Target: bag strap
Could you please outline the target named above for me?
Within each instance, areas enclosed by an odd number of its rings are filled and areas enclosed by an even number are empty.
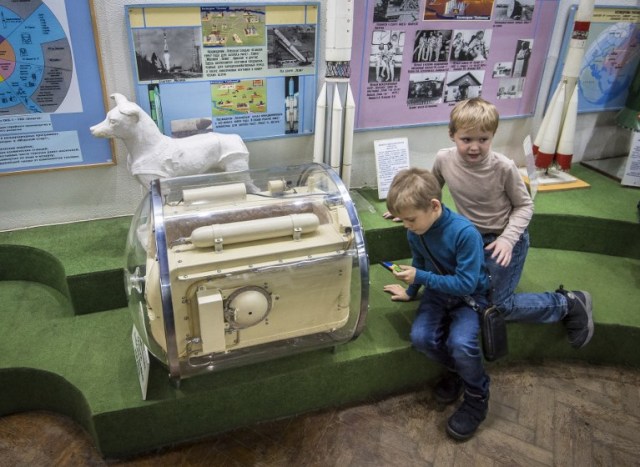
[[[428,255],[430,260],[435,267],[437,272],[441,275],[445,275],[446,274],[442,271],[446,271],[435,258],[431,252],[427,244],[422,235],[419,235],[420,240]],[[468,295],[461,296],[465,302],[475,311],[479,313],[482,311],[480,307],[472,296]]]
[[[419,237],[423,247],[424,247],[428,255],[430,260],[434,265],[437,271],[440,275],[445,275],[443,271],[444,269],[440,264],[435,258],[431,252],[427,244],[422,235],[419,236]]]

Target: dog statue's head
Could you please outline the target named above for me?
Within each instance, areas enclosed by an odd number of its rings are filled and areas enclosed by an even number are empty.
[[[125,140],[136,132],[136,126],[139,121],[142,110],[136,103],[130,101],[121,94],[115,93],[110,96],[116,101],[116,106],[107,113],[105,120],[91,127],[90,128],[91,134],[96,137],[105,138],[120,138]]]

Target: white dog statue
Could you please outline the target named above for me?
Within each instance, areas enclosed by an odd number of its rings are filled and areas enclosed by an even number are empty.
[[[235,134],[210,133],[198,134],[183,138],[172,138],[161,133],[156,124],[136,103],[130,101],[120,93],[111,94],[117,105],[107,113],[105,120],[89,128],[94,137],[121,139],[128,150],[127,162],[129,171],[146,189],[153,179],[222,171],[231,172],[248,170],[249,152],[240,136]]]

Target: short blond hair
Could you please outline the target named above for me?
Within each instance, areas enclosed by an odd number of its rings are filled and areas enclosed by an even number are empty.
[[[429,170],[420,168],[409,168],[399,171],[395,176],[388,191],[386,203],[388,211],[394,216],[398,216],[401,213],[409,209],[421,210],[426,211],[431,209],[433,198],[441,202],[442,194],[441,186],[435,177]]]
[[[455,105],[450,114],[449,131],[451,137],[460,129],[468,130],[473,129],[477,129],[495,134],[497,130],[499,122],[499,113],[494,105],[480,97],[476,97],[459,102]]]

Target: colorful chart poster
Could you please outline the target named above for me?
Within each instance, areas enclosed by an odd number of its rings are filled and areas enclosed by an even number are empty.
[[[74,15],[68,15],[67,8],[70,2],[63,0],[0,0],[0,173],[12,173],[36,170],[47,170],[79,166],[113,164],[113,158],[109,142],[97,140],[90,135],[88,122],[98,122],[104,118],[104,104],[88,0],[73,3]]]
[[[633,79],[640,60],[640,8],[608,7],[595,7],[593,13],[578,81],[578,113],[620,109],[624,106],[629,87]],[[567,26],[561,48],[561,54],[554,75],[552,89],[555,89],[562,76],[562,70],[569,45],[572,28]],[[572,6],[569,13],[568,24],[572,26],[577,8]]]
[[[357,103],[357,129],[372,129],[441,123],[448,121],[449,112],[456,102],[470,97],[481,96],[495,104],[503,117],[529,116],[534,112],[558,6],[558,0],[490,0],[471,2],[432,0],[364,0],[356,3],[354,18],[354,46],[351,81]]]
[[[176,137],[211,131],[238,134],[247,141],[277,136],[312,134],[314,129],[318,39],[318,2],[297,4],[232,6],[212,3],[197,5],[127,5],[132,55],[136,77],[137,100],[140,106],[148,111],[165,134]]]

